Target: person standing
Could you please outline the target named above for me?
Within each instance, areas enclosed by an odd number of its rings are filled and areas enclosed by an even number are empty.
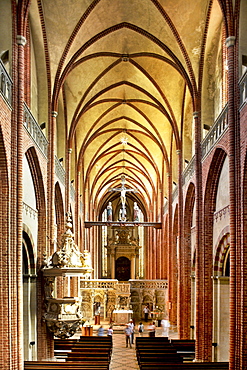
[[[104,336],[104,329],[102,325],[98,328],[97,334],[98,332],[98,336]]]
[[[107,331],[107,335],[108,337],[112,337],[113,333],[113,330],[112,326],[110,326]]]
[[[144,327],[144,326],[141,321],[138,326],[139,337],[143,337]]]
[[[149,309],[147,305],[146,305],[143,310],[144,314],[144,318],[145,322],[148,322],[148,318],[150,310]]]
[[[169,335],[169,331],[170,323],[167,317],[166,319],[162,319],[161,321],[161,325],[163,329],[162,332],[162,336],[164,337],[168,337]]]
[[[135,326],[133,320],[131,319],[129,323],[129,324],[131,328],[131,344],[134,344],[134,334]]]
[[[150,323],[148,327],[149,333],[149,337],[155,337],[155,333],[156,329],[155,322],[151,322],[153,323]]]
[[[129,324],[126,324],[126,326],[124,330],[126,338],[126,348],[128,347],[128,343],[131,349],[132,348],[131,343],[131,332],[132,332],[131,328]]]

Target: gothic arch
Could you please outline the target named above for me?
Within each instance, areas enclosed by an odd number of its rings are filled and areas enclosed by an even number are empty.
[[[37,285],[35,256],[34,249],[34,243],[30,229],[24,224],[23,227],[22,252],[23,279],[23,321],[24,341],[23,345],[24,353],[24,360],[32,360],[34,353],[33,351],[37,349],[36,318],[37,317],[36,312],[37,292],[36,285]],[[34,343],[35,347],[29,345],[31,342]]]
[[[183,221],[184,225],[183,246],[181,249],[181,259],[180,263],[182,264],[181,269],[181,275],[180,302],[184,302],[183,307],[180,311],[180,332],[181,338],[190,339],[191,313],[191,285],[192,263],[192,240],[191,235],[193,223],[193,212],[195,201],[195,187],[193,183],[190,183],[188,187],[187,192],[185,199],[184,214],[184,219]]]
[[[204,272],[205,270],[202,293],[204,297],[208,297],[203,299],[204,320],[202,324],[207,332],[207,340],[204,347],[205,355],[210,361],[212,357],[212,347],[213,333],[212,329],[213,325],[213,283],[212,279],[213,267],[213,236],[214,214],[216,206],[216,200],[218,187],[220,176],[226,156],[226,152],[220,148],[217,148],[214,153],[208,173],[205,190],[204,205],[204,241],[202,241],[202,251],[198,251],[198,253],[202,253],[202,262],[204,266]]]
[[[172,281],[172,286],[170,291],[171,295],[168,300],[172,302],[172,304],[169,317],[172,324],[176,325],[177,321],[177,308],[178,286],[178,280],[177,278],[178,274],[177,253],[177,248],[178,226],[178,205],[176,204],[174,211],[173,219],[172,240],[172,254],[170,257],[170,279],[169,283],[171,284]]]
[[[37,258],[36,262],[37,272],[37,283],[36,287],[37,291],[37,321],[42,322],[43,308],[43,300],[44,298],[42,293],[43,291],[42,277],[40,272],[40,268],[42,264],[43,260],[43,253],[44,247],[47,242],[46,238],[47,232],[47,226],[46,221],[47,217],[46,212],[46,207],[44,183],[42,171],[40,165],[39,159],[35,147],[31,147],[25,152],[26,156],[29,166],[33,182],[36,200],[36,205],[38,212],[38,224],[37,247]],[[38,325],[37,328],[37,359],[42,358],[43,354],[47,351],[48,342],[51,341],[51,338],[47,331],[45,323],[42,325]]]
[[[229,226],[227,226],[222,232],[220,235],[216,244],[217,246],[216,252],[214,260],[214,266],[213,268],[215,277],[216,276],[223,276],[224,274],[224,270],[226,259],[228,255],[229,250],[230,246],[230,239]]]

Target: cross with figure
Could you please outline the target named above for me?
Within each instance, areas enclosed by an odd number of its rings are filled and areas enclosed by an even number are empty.
[[[109,191],[119,191],[120,193],[121,200],[122,204],[122,208],[125,209],[126,197],[126,192],[138,192],[138,190],[136,189],[130,189],[125,187],[125,177],[123,174],[121,177],[121,187],[119,188],[110,188]]]

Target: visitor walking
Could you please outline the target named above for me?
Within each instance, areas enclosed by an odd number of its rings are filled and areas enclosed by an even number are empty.
[[[98,336],[104,336],[104,329],[102,325],[98,328],[97,334],[98,332]]]
[[[131,328],[131,344],[134,344],[134,334],[135,326],[133,320],[131,319],[129,323],[129,324]]]
[[[149,324],[148,329],[149,333],[149,337],[155,337],[155,333],[156,329],[155,322],[153,322]]]
[[[148,306],[146,305],[143,310],[144,314],[144,318],[145,322],[148,322],[148,318],[149,314],[150,311]]]
[[[141,321],[138,326],[139,337],[143,337],[144,327],[144,326]]]
[[[169,335],[169,331],[170,323],[167,317],[166,319],[162,319],[161,321],[162,331],[162,336],[164,337],[168,337]]]
[[[112,326],[110,326],[107,331],[107,335],[108,337],[112,337],[113,333],[113,330]]]
[[[132,330],[129,324],[126,324],[126,326],[124,330],[126,338],[126,348],[128,347],[128,343],[131,349],[132,348],[131,343],[131,334]]]

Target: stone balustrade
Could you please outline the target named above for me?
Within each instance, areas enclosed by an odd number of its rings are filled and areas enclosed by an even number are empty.
[[[47,159],[48,149],[48,142],[40,127],[35,119],[27,105],[24,102],[24,119],[23,123],[28,133],[36,145],[40,150]]]
[[[0,92],[11,106],[12,94],[12,81],[7,71],[4,66],[4,65],[0,58]]]

